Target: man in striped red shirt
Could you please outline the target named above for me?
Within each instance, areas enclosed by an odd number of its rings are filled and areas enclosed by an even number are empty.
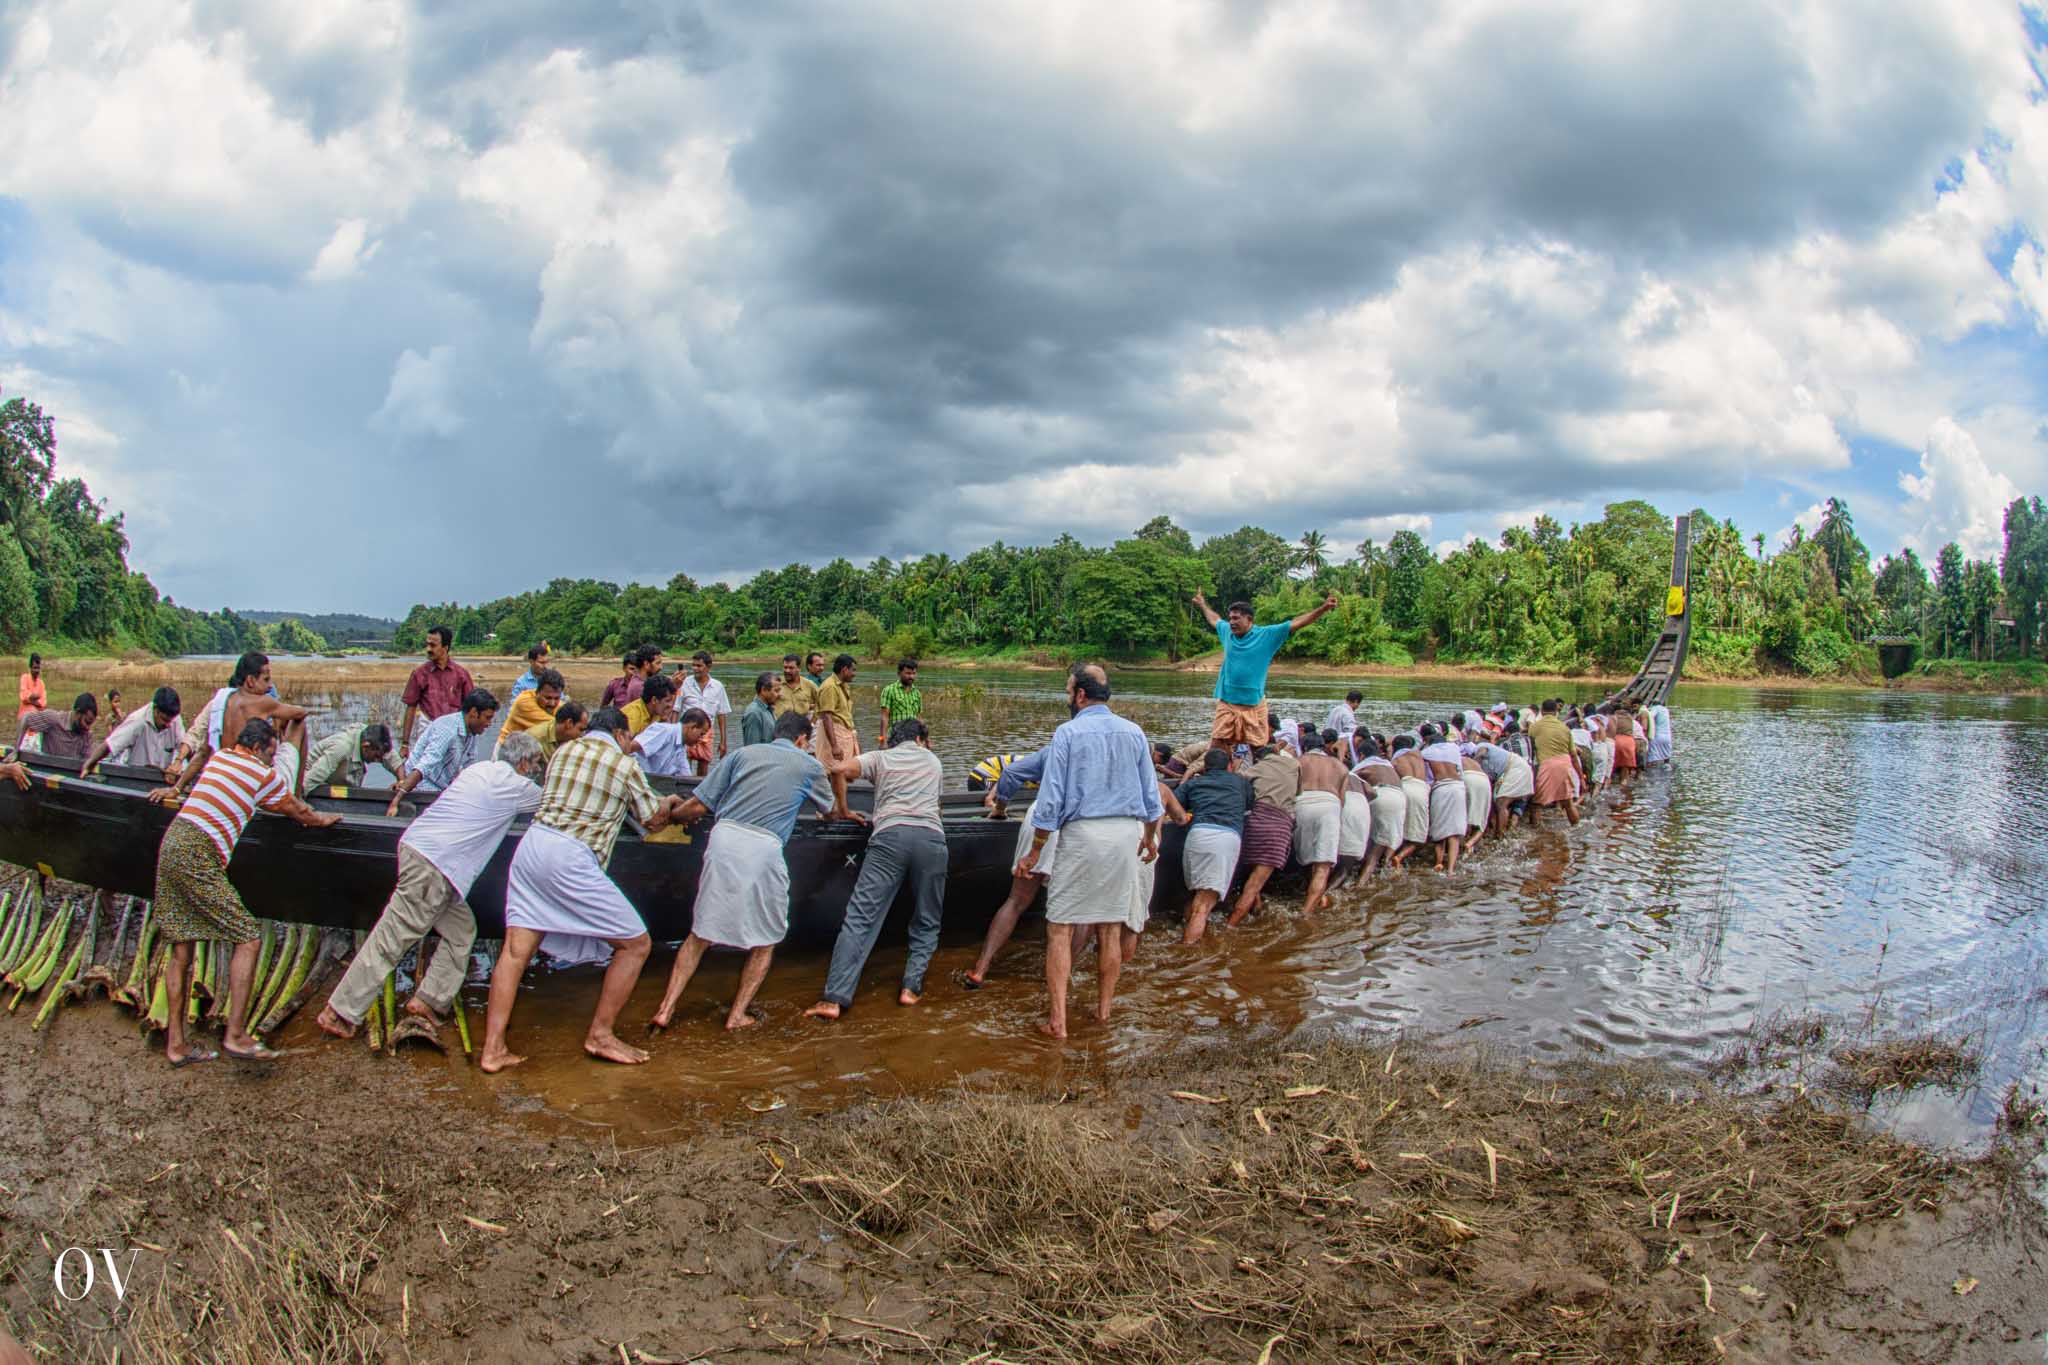
[[[258,808],[284,814],[306,827],[323,828],[339,822],[340,815],[316,812],[293,794],[290,783],[272,766],[278,747],[277,732],[269,720],[259,717],[245,723],[232,746],[210,756],[163,837],[157,861],[154,913],[159,933],[171,946],[165,987],[169,1012],[166,1053],[174,1067],[212,1060],[218,1054],[190,1043],[185,1034],[186,1005],[195,941],[224,940],[235,943],[229,971],[229,1011],[223,1046],[230,1056],[248,1060],[270,1060],[280,1056],[248,1032],[250,1000],[260,929],[226,876],[226,867],[244,830]],[[161,804],[176,795],[173,787],[150,792],[150,801]]]

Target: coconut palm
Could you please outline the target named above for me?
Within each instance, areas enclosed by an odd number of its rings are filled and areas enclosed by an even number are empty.
[[[1296,565],[1309,570],[1311,577],[1320,576],[1328,566],[1327,547],[1324,536],[1318,530],[1310,530],[1303,533],[1294,557]]]

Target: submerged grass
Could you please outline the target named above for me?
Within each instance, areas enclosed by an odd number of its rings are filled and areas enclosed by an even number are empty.
[[[863,1237],[976,1270],[990,1346],[1010,1358],[1166,1360],[1328,1358],[1440,1361],[1500,1358],[1718,1360],[1731,1328],[1732,1282],[1716,1314],[1710,1275],[1767,1263],[1803,1296],[1833,1275],[1824,1240],[1855,1224],[1935,1203],[1944,1169],[1924,1153],[1802,1100],[1766,1107],[1714,1093],[1686,1094],[1629,1069],[1588,1070],[1540,1085],[1520,1066],[1335,1040],[1306,1051],[1251,1047],[1143,1100],[1138,1119],[1052,1101],[976,1096],[894,1103],[803,1149],[794,1187],[837,1223]]]

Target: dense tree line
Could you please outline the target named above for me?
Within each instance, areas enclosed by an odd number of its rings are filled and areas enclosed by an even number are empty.
[[[903,562],[792,564],[736,587],[675,576],[663,587],[560,578],[543,589],[485,603],[416,605],[398,631],[397,648],[418,649],[430,624],[450,624],[460,646],[516,651],[537,637],[574,651],[612,653],[629,644],[750,649],[786,641],[864,647],[869,654],[1099,651],[1126,658],[1179,659],[1212,646],[1188,595],[1204,588],[1216,605],[1250,599],[1263,620],[1298,613],[1334,589],[1340,607],[1292,643],[1290,656],[1339,663],[1406,664],[1418,659],[1564,672],[1633,667],[1660,629],[1673,547],[1673,521],[1646,502],[1613,503],[1599,521],[1565,527],[1547,516],[1440,556],[1412,530],[1359,545],[1339,563],[1323,535],[1311,530],[1294,542],[1250,525],[1199,543],[1163,515],[1109,547],[1088,547],[1068,535],[1048,546],[991,545],[957,559],[941,553]],[[2012,504],[2002,562],[1966,561],[1954,544],[1943,548],[1931,572],[1910,549],[1885,557],[1875,570],[1845,502],[1831,498],[1813,535],[1798,528],[1775,552],[1731,522],[1693,513],[1694,671],[1736,677],[1776,670],[1828,677],[1867,659],[1865,642],[1875,633],[1917,635],[1930,657],[2034,657],[2048,613],[2048,512],[2037,497]],[[2015,624],[1999,626],[2001,603]]]
[[[1564,672],[1633,667],[1660,626],[1673,542],[1673,522],[1647,502],[1610,504],[1599,521],[1565,527],[1547,516],[1440,556],[1412,530],[1341,553],[1314,529],[1291,541],[1251,525],[1200,542],[1162,515],[1106,548],[1063,536],[1049,546],[989,545],[964,556],[786,565],[735,587],[676,574],[661,586],[560,578],[543,588],[479,604],[416,604],[394,636],[396,649],[419,650],[428,625],[450,624],[461,647],[515,652],[541,637],[566,650],[612,654],[631,644],[748,649],[799,641],[885,654],[1107,653],[1116,657],[1178,659],[1213,646],[1188,597],[1204,589],[1216,605],[1249,599],[1264,620],[1297,613],[1334,590],[1340,607],[1290,644],[1289,655],[1341,664],[1434,660]],[[1731,522],[1693,513],[1694,672],[1741,677],[1775,669],[1827,676],[1855,665],[1873,634],[1913,636],[1929,658],[2039,658],[2048,621],[2048,507],[2036,496],[2009,505],[1998,560],[1970,560],[1951,542],[1927,565],[1909,548],[1873,562],[1844,501],[1829,498],[1811,536],[1799,528],[1775,551]],[[0,404],[0,647],[18,649],[32,640],[85,642],[164,654],[321,650],[327,642],[297,619],[262,624],[230,611],[195,612],[160,596],[146,575],[129,568],[123,518],[92,497],[83,480],[57,477],[55,425],[39,406],[17,395]]]
[[[17,395],[0,403],[0,648],[20,649],[32,641],[70,641],[102,647],[137,648],[159,654],[234,653],[269,642],[264,628],[229,611],[201,614],[161,597],[147,575],[129,568],[123,518],[94,499],[83,480],[57,477],[54,421],[36,404]]]

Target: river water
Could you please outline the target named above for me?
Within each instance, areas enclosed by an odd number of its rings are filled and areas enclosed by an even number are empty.
[[[1156,921],[1107,1027],[1082,1018],[1064,1048],[1035,1032],[1042,1005],[1040,932],[1029,923],[978,994],[957,984],[979,944],[974,929],[949,930],[918,1009],[894,1004],[901,947],[878,948],[853,1011],[835,1026],[799,1018],[823,982],[823,955],[792,952],[778,961],[762,997],[762,1026],[730,1038],[718,1026],[738,960],[713,960],[690,989],[678,1029],[654,1042],[655,1062],[640,1069],[585,1063],[578,1046],[596,986],[590,971],[533,977],[514,1020],[514,1044],[532,1059],[518,1074],[492,1083],[451,1067],[450,1083],[511,1105],[617,1127],[622,1140],[685,1132],[706,1118],[785,1105],[804,1109],[1009,1075],[1051,1082],[1232,1037],[1331,1028],[1400,1028],[1477,1039],[1525,1054],[1710,1062],[1777,1013],[1822,1012],[1856,1031],[1937,1030],[1970,1037],[1986,1059],[1977,1085],[1962,1096],[1925,1092],[1880,1107],[1885,1122],[1920,1139],[1966,1146],[1988,1133],[2008,1083],[2044,1075],[2039,1041],[2047,941],[2041,912],[2048,827],[2040,700],[1682,685],[1672,702],[1678,760],[1602,801],[1594,817],[1569,830],[1558,817],[1483,846],[1449,878],[1424,869],[1381,877],[1315,918],[1282,897],[1242,928],[1183,949],[1174,926]],[[1035,748],[1066,714],[1057,673],[926,671],[927,717],[955,788],[972,761],[993,751]],[[1393,731],[1458,706],[1594,691],[1550,684],[1378,681],[1361,684],[1372,728]],[[1116,707],[1157,737],[1181,742],[1206,733],[1208,678],[1129,672],[1116,677]],[[279,663],[281,690],[332,718],[396,718],[395,686],[295,685],[290,663]],[[1277,714],[1319,720],[1347,682],[1275,675]],[[659,948],[621,1024],[633,1037],[658,1000],[670,956]],[[882,677],[864,677],[857,705],[865,731]],[[571,692],[594,697],[602,672],[571,670]],[[750,674],[720,670],[736,700],[751,694]],[[179,681],[196,700],[216,666]]]

